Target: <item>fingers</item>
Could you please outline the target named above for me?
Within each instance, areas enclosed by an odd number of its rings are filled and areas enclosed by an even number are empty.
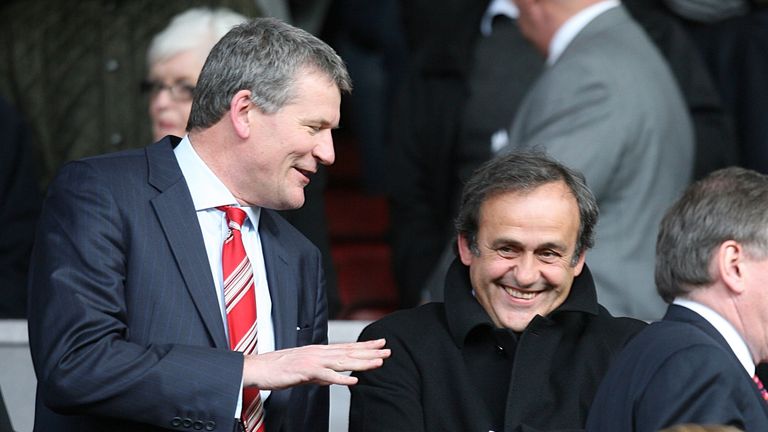
[[[255,355],[245,356],[243,382],[247,386],[257,386],[263,389],[278,389],[311,382],[316,384],[327,385],[331,384],[352,385],[357,384],[357,378],[343,374],[344,372],[363,371],[378,368],[391,354],[391,350],[384,347],[387,342],[383,339],[369,341],[328,345],[311,345]]]
[[[330,349],[359,349],[363,350],[368,349],[380,349],[384,347],[387,341],[383,338],[378,339],[360,342],[343,343],[324,345],[320,346]]]
[[[358,371],[367,370],[379,367],[383,364],[383,360],[387,358],[391,355],[391,350],[384,348],[386,341],[383,339],[345,344],[328,345],[328,350],[331,354],[331,359],[333,361],[326,366],[337,372],[348,371]]]

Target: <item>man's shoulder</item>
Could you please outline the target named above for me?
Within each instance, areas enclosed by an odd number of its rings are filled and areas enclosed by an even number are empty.
[[[430,334],[439,329],[447,331],[447,322],[445,318],[445,309],[443,303],[434,302],[408,309],[404,309],[393,312],[371,323],[363,330],[363,334],[375,334],[377,338],[381,335],[389,335],[407,339],[423,339],[423,334]]]
[[[145,181],[147,177],[148,164],[144,149],[131,149],[117,152],[93,156],[66,162],[60,167],[51,183],[51,187],[79,188],[86,182],[94,183],[93,186],[99,185],[106,187],[119,184],[133,185],[140,180]]]
[[[697,326],[687,322],[668,320],[661,320],[652,323],[641,333],[642,337],[639,342],[644,342],[673,347],[683,348],[697,345],[720,346],[715,339]]]
[[[159,154],[169,156],[173,155],[173,149],[169,142],[165,140],[146,146],[89,156],[64,163],[59,171],[64,171],[88,169],[94,170],[98,172],[103,172],[111,177],[123,177],[135,174],[135,170],[146,171],[148,164],[148,153],[153,152]],[[113,171],[116,169],[122,169],[126,171]]]
[[[626,343],[640,332],[647,327],[647,323],[638,319],[627,317],[613,317],[603,306],[599,305],[598,314],[589,316],[588,323],[588,328],[593,331],[598,332],[602,335],[608,345],[615,347],[623,347]]]
[[[718,359],[715,363],[724,363],[720,360],[731,359],[732,355],[722,345],[701,329],[691,323],[665,320],[661,320],[650,324],[644,329],[636,334],[632,340],[628,343],[624,353],[625,361],[637,362],[642,360],[649,368],[655,363],[674,363],[673,359],[696,359],[700,361]],[[724,364],[731,363],[726,360]]]
[[[553,72],[565,73],[577,69],[586,70],[600,77],[606,78],[605,84],[625,83],[630,76],[626,75],[628,70],[635,71],[642,70],[655,71],[655,68],[664,64],[664,60],[643,29],[629,15],[621,6],[608,11],[591,22],[578,34],[552,68]],[[585,79],[585,76],[571,76],[571,80]],[[653,68],[648,69],[648,63],[653,64]]]

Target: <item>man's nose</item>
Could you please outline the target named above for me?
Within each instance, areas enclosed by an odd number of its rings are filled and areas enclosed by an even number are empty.
[[[170,91],[167,89],[162,89],[152,95],[151,94],[150,105],[152,108],[156,108],[167,107],[173,100]]]
[[[516,281],[520,286],[522,288],[530,287],[538,281],[539,277],[538,261],[536,259],[532,254],[526,253],[517,259],[514,265],[514,273]]]
[[[318,161],[320,163],[327,166],[333,164],[335,160],[335,152],[333,142],[332,134],[330,129],[327,129],[321,132],[320,140],[313,150],[312,154]]]

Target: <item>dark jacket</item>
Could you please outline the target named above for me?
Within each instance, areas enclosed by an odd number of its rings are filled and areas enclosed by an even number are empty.
[[[415,309],[396,312],[368,326],[360,336],[361,341],[384,337],[393,353],[381,368],[356,374],[360,382],[351,388],[350,431],[487,431],[492,429],[490,413],[466,365],[466,348],[478,327],[491,324],[489,317],[472,295],[468,269],[456,260],[448,273],[445,303],[431,303]],[[570,430],[583,428],[589,407],[602,377],[614,357],[629,339],[644,326],[643,322],[627,318],[614,318],[597,303],[594,285],[589,270],[585,266],[582,274],[575,279],[569,296],[564,303],[547,317],[536,316],[518,338],[506,402],[503,431]]]
[[[593,408],[589,415],[588,428],[589,432],[654,432],[669,426],[686,423],[731,425],[749,432],[768,431],[768,406],[761,396],[756,386],[722,335],[707,321],[695,312],[681,306],[671,305],[662,321],[652,324],[629,343],[606,376],[594,400]]]
[[[193,430],[232,431],[243,372],[243,354],[230,351],[202,233],[190,192],[172,149],[180,139],[168,136],[158,143],[139,149],[67,163],[48,190],[33,251],[29,285],[29,334],[30,350],[38,382],[35,412],[35,432],[62,432]],[[262,208],[258,229],[271,300],[275,350],[327,342],[327,314],[320,253],[310,242],[272,210]],[[328,387],[305,385],[273,391],[266,401],[266,431],[289,432],[328,430]]]

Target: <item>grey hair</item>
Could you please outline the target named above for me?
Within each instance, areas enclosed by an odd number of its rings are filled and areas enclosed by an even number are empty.
[[[205,7],[199,7],[190,9],[174,16],[168,25],[151,40],[147,53],[147,63],[150,67],[183,52],[197,50],[204,59],[216,42],[232,28],[247,21],[246,17],[227,8],[219,8],[213,9]]]
[[[475,171],[464,187],[458,215],[455,224],[457,234],[465,236],[473,253],[478,254],[477,238],[479,214],[482,204],[490,198],[499,194],[514,192],[529,192],[545,184],[561,181],[566,184],[576,201],[579,209],[579,230],[572,265],[576,264],[581,254],[594,245],[594,228],[598,219],[599,211],[595,197],[588,187],[582,174],[565,166],[538,152],[512,152],[497,157],[485,163]]]
[[[732,167],[719,170],[689,186],[683,195],[667,212],[662,220],[657,237],[655,279],[658,293],[668,304],[676,297],[683,296],[697,288],[715,282],[710,267],[713,253],[725,241],[732,240],[744,245],[747,253],[754,258],[768,257],[768,176],[744,168]]]
[[[187,131],[208,128],[220,120],[229,109],[231,99],[239,90],[251,90],[251,101],[264,113],[275,113],[295,98],[295,81],[299,73],[308,70],[324,74],[344,93],[352,90],[351,80],[343,61],[330,46],[311,34],[274,18],[258,18],[234,28],[213,47],[201,72],[195,91]]]

